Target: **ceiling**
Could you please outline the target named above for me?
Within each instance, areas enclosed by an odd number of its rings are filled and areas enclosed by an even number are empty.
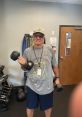
[[[82,0],[22,0],[25,1],[35,1],[42,2],[40,1],[45,2],[49,2],[62,3],[75,4],[81,4],[82,6]]]

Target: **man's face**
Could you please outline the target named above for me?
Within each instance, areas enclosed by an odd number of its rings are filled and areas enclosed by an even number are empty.
[[[44,42],[44,37],[42,35],[38,34],[33,36],[34,44],[35,45],[39,46],[43,44]]]

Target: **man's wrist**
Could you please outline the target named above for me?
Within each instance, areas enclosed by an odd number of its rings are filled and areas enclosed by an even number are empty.
[[[61,77],[57,76],[55,76],[53,80],[53,82],[54,82]]]

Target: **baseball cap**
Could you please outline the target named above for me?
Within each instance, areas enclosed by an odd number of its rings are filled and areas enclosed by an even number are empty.
[[[39,30],[34,31],[33,36],[39,36],[44,37],[45,36],[43,32],[43,30],[42,32],[39,28]]]

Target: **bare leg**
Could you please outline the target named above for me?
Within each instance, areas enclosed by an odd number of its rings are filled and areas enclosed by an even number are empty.
[[[34,111],[34,109],[26,109],[26,111],[27,117],[33,117]]]
[[[51,117],[52,108],[50,108],[44,111],[45,113],[45,117]]]

